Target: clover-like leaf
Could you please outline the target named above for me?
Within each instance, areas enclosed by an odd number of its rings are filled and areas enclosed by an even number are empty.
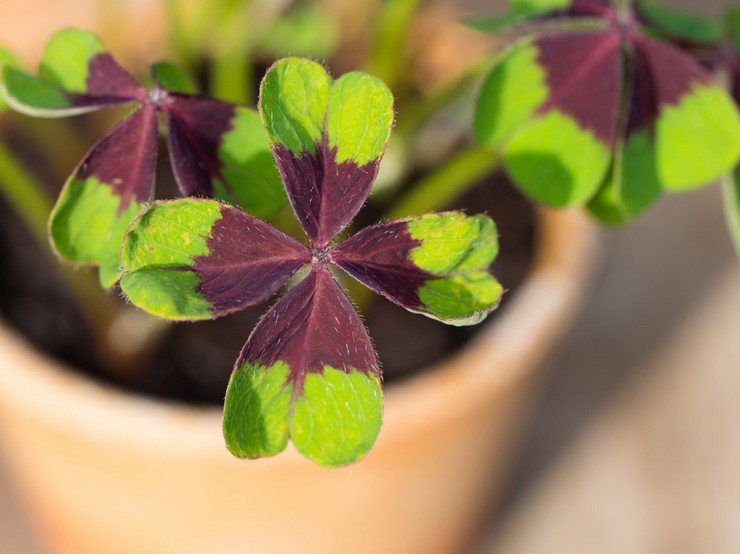
[[[133,223],[125,238],[122,254],[123,276],[119,285],[133,304],[155,315],[174,320],[211,319],[262,302],[283,286],[295,271],[310,261],[310,252],[306,247],[273,227],[235,207],[209,200],[179,199],[154,204]]]
[[[157,150],[157,127],[156,110],[151,106],[144,106],[124,120],[90,150],[65,185],[51,215],[49,229],[53,247],[60,257],[75,264],[100,266],[99,280],[105,288],[111,287],[117,280],[120,270],[120,250],[122,238],[129,224],[151,199]]]
[[[2,72],[4,67],[18,68],[22,65],[20,61],[15,54],[8,50],[0,47],[0,72]],[[0,97],[0,114],[7,109],[7,105],[1,94]]]
[[[380,160],[389,137],[393,118],[393,96],[383,82],[365,73],[347,73],[334,82],[320,64],[296,58],[287,58],[274,63],[261,83],[259,108],[288,197],[301,224],[316,247],[326,246],[354,217],[366,199],[378,170]]]
[[[359,316],[328,268],[334,263],[403,307],[458,325],[479,322],[500,301],[501,287],[487,271],[498,249],[495,225],[487,216],[469,216],[456,212],[423,216],[376,225],[335,247],[328,244],[348,224],[366,198],[390,132],[393,99],[383,83],[363,73],[350,73],[333,82],[319,64],[293,58],[274,64],[261,85],[260,109],[275,158],[295,211],[309,238],[310,248],[236,207],[210,200],[190,199],[156,203],[130,226],[123,244],[121,288],[134,304],[154,314],[172,319],[201,319],[217,317],[269,298],[302,266],[311,264],[309,273],[263,316],[245,345],[228,385],[224,414],[224,434],[228,447],[236,456],[250,458],[275,455],[284,449],[289,439],[302,454],[320,464],[333,467],[357,461],[369,451],[377,437],[383,416],[380,371],[374,348]],[[178,103],[206,102],[199,98],[170,95],[163,101],[178,143],[171,150],[184,164],[204,160],[203,182],[216,158],[207,141],[192,141],[193,128],[207,136],[223,136],[219,123],[196,118],[180,123]]]
[[[502,287],[488,271],[498,252],[498,240],[495,223],[484,215],[468,216],[457,211],[437,214],[430,214],[382,223],[364,229],[330,251],[333,261],[348,273],[373,290],[410,311],[420,313],[447,323],[458,325],[470,325],[480,322],[497,306],[502,294]]]
[[[255,111],[203,96],[189,96],[172,93],[168,97],[165,108],[169,129],[168,141],[172,166],[181,191],[186,196],[215,197],[238,205],[258,216],[267,216],[278,210],[285,203],[285,192],[258,115]]]
[[[60,117],[87,112],[102,107],[144,100],[148,92],[108,53],[95,34],[75,29],[66,29],[56,33],[46,45],[39,69],[39,77],[33,76],[11,66],[4,66],[1,91],[8,104],[15,110],[29,115],[43,117]]]
[[[706,184],[734,167],[740,155],[740,116],[730,97],[712,81],[708,72],[680,49],[650,37],[657,35],[671,36],[699,47],[699,41],[718,38],[717,25],[644,3],[637,6],[612,6],[608,1],[574,0],[564,8],[538,12],[538,21],[559,20],[561,24],[547,28],[530,25],[531,36],[519,42],[505,54],[484,82],[476,109],[474,129],[480,143],[501,151],[505,168],[516,184],[530,197],[545,204],[560,206],[588,204],[591,212],[606,222],[621,223],[637,215],[656,199],[661,190],[685,190]],[[589,31],[570,25],[586,17],[598,23]],[[697,51],[714,60],[714,55],[704,45]]]
[[[654,123],[657,115],[657,107],[654,100],[650,69],[642,56],[635,56],[631,65],[629,79],[627,83],[628,93],[627,112],[623,114],[619,136],[615,144],[613,164],[603,186],[588,204],[589,211],[604,223],[615,224],[622,224],[632,219],[644,210],[658,198],[661,192],[661,185],[657,167],[655,143]]]
[[[712,82],[708,75],[697,63],[674,47],[646,37],[640,37],[635,41],[636,55],[642,58],[650,69],[656,114],[655,128],[656,160],[659,177],[664,188],[671,190],[683,190],[711,182],[733,168],[740,155],[740,115],[732,100],[720,86]]]
[[[619,36],[612,32],[598,33],[573,33],[525,41],[513,49],[492,72],[482,86],[476,110],[475,129],[479,141],[488,146],[502,148],[506,169],[521,188],[535,200],[557,206],[580,204],[589,199],[599,187],[609,166],[616,130],[622,78],[621,47]]]
[[[291,290],[264,315],[252,333],[238,360],[227,390],[224,412],[224,430],[227,446],[236,456],[252,458],[277,454],[285,448],[289,435],[299,452],[321,465],[333,467],[355,462],[371,448],[380,429],[382,418],[382,399],[379,367],[372,343],[362,322],[349,300],[326,268],[318,265],[305,279]]]

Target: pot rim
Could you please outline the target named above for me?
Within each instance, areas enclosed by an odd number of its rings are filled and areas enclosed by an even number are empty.
[[[528,275],[501,315],[465,347],[428,369],[392,385],[385,392],[384,422],[379,439],[371,454],[407,440],[422,428],[428,428],[441,419],[456,418],[501,394],[532,372],[557,336],[565,330],[565,325],[577,306],[588,272],[596,238],[593,225],[582,211],[540,209],[536,253]],[[141,396],[92,379],[39,352],[15,331],[0,321],[0,396],[35,419],[50,421],[56,426],[76,427],[79,433],[98,441],[113,443],[128,441],[142,449],[177,450],[178,455],[229,455],[223,443],[221,428],[222,408],[204,407]],[[278,457],[268,459],[269,463],[309,463],[290,447]]]

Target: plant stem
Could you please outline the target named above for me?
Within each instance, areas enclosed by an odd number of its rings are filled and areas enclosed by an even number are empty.
[[[23,219],[39,244],[46,247],[47,243],[46,227],[48,217],[52,207],[52,203],[41,185],[32,174],[27,171],[17,160],[15,156],[4,143],[0,141],[0,192],[7,199],[11,206]]]
[[[423,177],[414,184],[410,188],[401,198],[396,201],[391,209],[385,213],[382,219],[393,219],[410,215],[416,215],[444,208],[448,206],[478,182],[485,175],[492,172],[498,165],[499,161],[498,155],[489,149],[478,146],[474,146],[457,154],[431,173]]]
[[[418,5],[420,0],[384,0],[382,4],[381,11],[377,21],[376,30],[367,68],[369,72],[382,79],[392,90],[397,91],[399,87],[400,69],[404,64],[405,59],[404,52],[405,43],[411,21]]]
[[[124,380],[136,371],[164,332],[164,324],[142,313],[134,313],[133,309],[118,304],[114,297],[103,292],[92,274],[77,272],[66,266],[60,266],[59,270],[73,295],[95,339],[95,348],[111,373]],[[17,159],[4,143],[0,140],[0,192],[7,200],[11,207],[22,219],[41,249],[52,261],[57,262],[49,251],[47,232],[47,221],[53,205],[42,185]],[[121,323],[134,320],[133,324],[127,323],[128,327],[134,326],[142,334],[141,329],[146,329],[146,336],[142,336],[134,348],[132,340],[123,346],[119,337],[114,337],[115,332],[125,328]]]
[[[738,257],[740,258],[740,167],[734,171],[729,172],[723,176],[722,181],[723,207],[728,231]]]
[[[252,104],[254,101],[251,84],[254,78],[251,65],[251,54],[247,44],[240,44],[224,52],[218,53],[213,61],[210,76],[210,88],[212,95],[222,100],[231,102]]]

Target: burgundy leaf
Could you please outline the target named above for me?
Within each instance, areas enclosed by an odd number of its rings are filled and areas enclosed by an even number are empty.
[[[125,119],[104,138],[93,147],[81,164],[76,173],[76,178],[82,181],[93,176],[101,183],[111,186],[114,193],[122,199],[118,209],[119,215],[133,201],[140,203],[151,200],[157,149],[157,125],[156,108],[152,105],[145,105]]]
[[[426,281],[435,276],[415,265],[410,259],[410,254],[413,249],[421,245],[421,241],[410,236],[407,221],[391,221],[364,228],[353,236],[333,249],[331,253],[333,262],[339,267],[374,291],[407,309],[417,310],[421,303],[417,292]]]
[[[711,84],[711,77],[699,64],[673,46],[637,34],[633,39],[638,58],[643,57],[651,75],[653,86],[653,94],[658,107],[677,104],[680,100],[690,89],[693,83]]]
[[[615,134],[622,87],[622,71],[621,42],[618,32],[610,31],[596,34],[574,34],[544,37],[535,42],[540,52],[538,62],[545,70],[550,96],[538,111],[543,113],[556,109],[570,115],[583,127],[590,130],[606,145],[611,145]]]
[[[277,229],[237,208],[221,204],[221,217],[213,224],[206,242],[210,254],[193,258],[193,270],[201,280],[197,289],[212,306],[215,315],[223,315],[263,301],[276,292],[302,266],[312,261],[307,247]]]
[[[164,107],[167,114],[169,131],[168,142],[172,167],[181,192],[186,196],[213,197],[212,177],[218,177],[227,186],[226,180],[221,177],[221,163],[219,159],[218,149],[223,136],[232,128],[231,121],[235,114],[235,106],[221,101],[202,96],[194,96],[170,93]]]
[[[300,395],[305,376],[310,373],[322,373],[325,366],[348,372],[352,369],[381,376],[374,348],[362,321],[349,300],[325,266],[317,265],[307,277],[284,296],[264,315],[251,334],[237,362],[237,367],[246,362],[269,367],[279,360],[286,363],[290,369],[289,379],[295,383],[294,395]]]
[[[601,16],[612,10],[609,0],[572,0],[571,4],[567,11],[568,15],[583,16]]]
[[[630,93],[630,98],[626,124],[624,128],[627,137],[646,128],[652,135],[654,131],[654,124],[658,114],[658,108],[655,87],[648,60],[640,50],[635,49],[631,61],[631,74],[629,75],[631,88]]]
[[[87,79],[87,96],[94,99],[111,103],[124,102],[136,100],[141,101],[145,100],[148,94],[146,89],[108,53],[101,53],[94,56],[89,63],[89,71]]]
[[[108,53],[100,53],[92,57],[89,62],[88,73],[85,92],[64,92],[70,103],[71,107],[80,108],[106,107],[136,101],[144,103],[148,96],[148,91]]]
[[[379,168],[380,158],[361,166],[351,161],[336,163],[336,150],[329,149],[324,135],[324,142],[317,146],[315,155],[305,152],[299,157],[294,156],[287,147],[279,143],[273,146],[273,153],[288,194],[291,204],[305,231],[316,247],[323,248],[354,218],[367,198]]]

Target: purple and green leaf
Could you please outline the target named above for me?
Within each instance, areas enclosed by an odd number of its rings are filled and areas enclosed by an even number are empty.
[[[37,77],[10,66],[4,66],[1,91],[6,102],[15,110],[28,115],[43,117],[60,117],[87,112],[102,107],[144,100],[147,96],[147,90],[142,86],[106,52],[102,44],[94,34],[76,29],[66,29],[56,33],[46,45]]]
[[[53,247],[60,257],[75,264],[100,266],[99,280],[106,289],[114,285],[120,273],[120,245],[129,223],[144,209],[144,203],[151,201],[157,149],[157,123],[155,107],[147,105],[132,113],[90,150],[65,185],[50,218],[49,230]]]
[[[618,34],[611,32],[597,33],[571,33],[525,41],[510,51],[488,77],[482,87],[476,109],[474,128],[479,141],[484,145],[501,149],[507,171],[525,193],[541,203],[557,206],[582,204],[594,194],[603,180],[611,160],[611,151],[615,137],[622,84],[621,44]]]
[[[485,215],[467,216],[459,211],[413,217],[379,224],[364,229],[330,251],[332,259],[341,268],[371,289],[410,311],[423,314],[449,324],[468,325],[479,323],[497,306],[503,291],[501,285],[487,272],[498,252],[498,239],[495,223]]]
[[[382,418],[381,378],[376,354],[361,319],[327,267],[335,263],[392,300],[409,309],[459,326],[480,321],[497,305],[503,289],[488,271],[498,249],[495,226],[489,218],[453,212],[421,216],[371,227],[336,247],[328,244],[349,223],[367,197],[390,132],[393,117],[391,92],[380,81],[362,73],[350,73],[333,82],[319,64],[293,58],[274,64],[261,86],[260,110],[274,156],[295,211],[310,239],[310,248],[232,205],[196,198],[156,203],[131,223],[123,243],[121,288],[134,305],[168,319],[211,319],[268,299],[304,265],[312,265],[308,275],[263,316],[244,347],[230,382],[225,402],[224,433],[229,450],[240,457],[270,456],[282,451],[290,438],[299,452],[323,466],[337,466],[354,462],[369,452],[378,434]],[[254,131],[255,114],[201,98],[170,94],[161,102],[174,130],[171,149],[176,169],[189,194],[200,194],[209,186],[208,177],[225,171],[221,148],[241,125]],[[249,145],[237,135],[231,146],[233,155],[251,156]]]
[[[255,111],[203,96],[192,96],[173,93],[168,96],[165,108],[169,130],[168,138],[171,163],[182,194],[186,196],[213,197],[238,205],[258,216],[264,217],[277,211],[285,202],[285,192],[258,115]]]
[[[740,115],[733,101],[720,86],[712,82],[707,72],[689,57],[673,46],[645,37],[640,37],[634,41],[636,56],[643,59],[649,70],[656,117],[654,124],[657,172],[663,187],[668,190],[685,190],[706,184],[713,181],[734,168],[740,155]]]
[[[601,188],[588,204],[590,212],[603,222],[614,225],[625,223],[638,215],[657,199],[661,192],[661,185],[657,170],[654,125],[657,115],[657,108],[654,97],[653,85],[650,70],[644,58],[633,51],[630,61],[626,86],[627,95],[621,116],[619,135],[614,147],[614,156],[611,170]]]
[[[197,199],[179,199],[154,204],[131,225],[124,240],[122,254],[123,275],[119,284],[133,304],[155,315],[174,320],[212,319],[264,301],[280,289],[297,270],[311,260],[308,248],[273,227],[238,208],[214,201]]]
[[[371,341],[359,316],[326,267],[317,265],[308,276],[291,290],[264,315],[252,333],[241,354],[227,390],[224,411],[224,433],[227,445],[235,456],[251,458],[274,455],[285,449],[289,436],[297,450],[320,465],[332,467],[353,463],[366,454],[375,442],[382,422],[382,398],[379,366]]]
[[[365,73],[347,73],[334,83],[321,64],[297,58],[286,58],[275,63],[268,71],[261,84],[259,108],[288,197],[303,228],[316,248],[324,247],[351,221],[365,201],[375,178],[393,121],[393,96],[383,82]]]

